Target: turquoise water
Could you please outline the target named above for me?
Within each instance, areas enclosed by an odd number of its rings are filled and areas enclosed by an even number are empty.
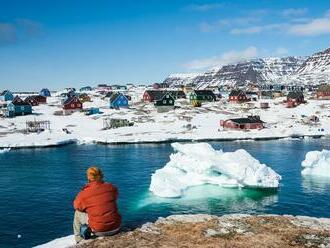
[[[225,151],[233,151],[240,148],[245,149],[262,162],[270,166],[283,177],[280,188],[278,192],[230,189],[224,189],[213,186],[194,187],[189,190],[184,198],[172,199],[165,199],[153,196],[148,190],[152,172],[164,166],[169,159],[169,155],[173,152],[170,144],[143,145],[102,146],[96,145],[73,145],[57,148],[14,150],[0,155],[1,178],[0,183],[0,247],[29,247],[46,242],[55,238],[65,236],[71,233],[73,209],[72,202],[76,194],[85,182],[85,170],[91,165],[99,165],[104,171],[106,179],[117,185],[120,191],[120,210],[123,217],[124,229],[134,228],[148,221],[154,221],[158,217],[172,214],[195,213],[206,213],[219,215],[229,213],[266,213],[304,215],[323,217],[330,217],[330,181],[314,177],[302,178],[300,164],[306,153],[311,150],[330,149],[330,140],[291,140],[247,142],[210,142],[217,149],[221,148]]]

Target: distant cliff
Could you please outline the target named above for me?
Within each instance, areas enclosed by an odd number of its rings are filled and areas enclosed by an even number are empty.
[[[223,85],[236,86],[244,85],[249,83],[258,84],[294,84],[315,85],[325,83],[330,83],[330,48],[329,48],[321,52],[316,53],[308,57],[295,57],[273,58],[262,58],[247,60],[232,64],[226,65],[204,72],[196,74],[172,74],[163,81],[174,87],[181,85],[192,84],[200,88],[211,86],[219,86]]]
[[[175,215],[165,218],[160,218],[154,223],[146,223],[140,228],[130,232],[122,233],[112,237],[99,238],[79,245],[76,247],[85,248],[96,247],[100,248],[105,247],[205,247],[235,247],[240,248],[252,247],[256,248],[273,247],[283,248],[290,247],[330,247],[330,219],[320,218],[267,215],[251,216],[253,215],[227,215],[219,217],[208,215]]]

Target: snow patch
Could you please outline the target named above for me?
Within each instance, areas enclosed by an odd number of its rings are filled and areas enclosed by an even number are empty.
[[[70,235],[65,237],[55,239],[47,243],[40,245],[34,247],[36,248],[66,248],[74,246],[76,243],[74,237],[74,235]]]
[[[156,171],[152,176],[149,190],[159,197],[181,197],[187,188],[200,185],[209,184],[218,185],[224,187],[242,187],[265,188],[278,188],[281,176],[271,169],[254,158],[246,151],[242,149],[232,152],[226,152],[215,150],[207,143],[183,144],[173,142],[172,147],[177,153],[170,154],[170,161],[162,168]]]
[[[306,154],[305,160],[301,164],[304,168],[301,173],[304,175],[313,175],[325,177],[330,177],[330,151],[328,150],[323,150],[321,151],[311,151]]]

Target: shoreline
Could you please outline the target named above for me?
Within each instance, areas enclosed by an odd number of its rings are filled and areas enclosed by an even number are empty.
[[[79,145],[93,144],[94,145],[137,145],[142,144],[140,145],[147,144],[166,144],[176,142],[222,142],[245,141],[269,141],[273,140],[294,139],[304,139],[308,138],[317,139],[330,139],[330,135],[320,134],[314,134],[316,135],[310,134],[312,135],[296,135],[267,137],[243,138],[211,138],[189,139],[185,138],[157,140],[151,141],[146,140],[142,141],[113,141],[109,142],[103,141],[98,141],[96,140],[88,142],[83,142],[77,139],[72,139],[65,141],[60,142],[56,144],[35,145],[17,146],[0,146],[0,149],[9,149],[13,150],[26,149],[33,149],[52,148],[61,147],[74,144]]]
[[[55,239],[47,243],[35,246],[39,248],[51,248],[55,247],[59,248],[76,247],[82,248],[99,247],[132,247],[132,243],[137,247],[235,247],[265,247],[265,244],[276,240],[272,247],[328,247],[330,244],[330,218],[317,217],[269,214],[259,214],[255,215],[247,214],[230,214],[221,216],[205,214],[181,214],[164,217],[160,217],[154,222],[148,222],[133,230],[124,231],[114,236],[85,240],[79,244],[75,244],[73,235]]]

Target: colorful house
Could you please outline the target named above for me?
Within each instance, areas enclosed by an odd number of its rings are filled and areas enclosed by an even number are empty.
[[[63,109],[65,110],[74,111],[82,109],[83,105],[81,101],[80,101],[78,97],[74,96],[70,98],[68,98],[68,99],[64,101],[63,105]]]
[[[46,104],[47,102],[47,97],[39,95],[35,95],[37,96],[34,96],[35,100],[40,104]]]
[[[84,93],[80,93],[82,94],[79,94],[79,99],[82,103],[87,102],[91,102],[91,98],[88,94]]]
[[[35,98],[35,96],[30,96],[26,97],[24,101],[27,102],[32,106],[38,106],[39,104],[39,103]]]
[[[186,95],[183,90],[169,90],[168,92],[172,95],[175,100],[178,99],[185,99],[186,97]]]
[[[39,95],[46,97],[50,97],[51,95],[50,91],[48,90],[50,89],[44,88],[40,91]]]
[[[110,98],[110,108],[114,108],[118,109],[119,108],[128,107],[128,100],[126,96],[121,93],[116,92],[118,93],[113,93],[111,97]]]
[[[75,90],[73,89],[71,89],[71,91],[70,89],[66,95],[67,95],[67,98],[73,98],[71,97],[77,96],[77,94]]]
[[[14,97],[13,94],[8,90],[3,91],[0,95],[0,101],[13,101]]]
[[[240,90],[232,90],[229,95],[229,102],[238,103],[242,103],[246,102],[250,100],[247,96],[244,91]]]
[[[317,99],[319,99],[330,100],[330,84],[323,84],[325,85],[320,85],[317,90],[316,93]]]
[[[212,90],[195,90],[194,91],[190,93],[189,98],[192,105],[197,106],[201,105],[202,102],[209,102],[216,101],[216,97]]]
[[[300,104],[303,103],[305,103],[304,96],[302,91],[291,91],[287,96],[287,106],[288,108],[295,107]]]
[[[92,91],[92,87],[90,86],[86,86],[81,88],[80,87],[80,92],[87,91]]]
[[[20,98],[19,97],[15,97],[12,102],[7,105],[7,110],[5,114],[6,117],[11,117],[25,115],[32,114],[32,106],[28,102],[24,101]]]
[[[249,116],[245,118],[234,118],[226,120],[221,120],[219,125],[225,129],[235,129],[239,130],[256,129],[260,129],[264,128],[264,123],[260,118],[259,116]]]
[[[166,92],[167,91],[159,90],[146,90],[143,95],[143,101],[146,102],[153,102],[157,100],[161,99]]]
[[[169,92],[165,92],[163,96],[159,99],[155,101],[154,105],[157,107],[164,106],[174,106],[175,100],[171,93]]]

